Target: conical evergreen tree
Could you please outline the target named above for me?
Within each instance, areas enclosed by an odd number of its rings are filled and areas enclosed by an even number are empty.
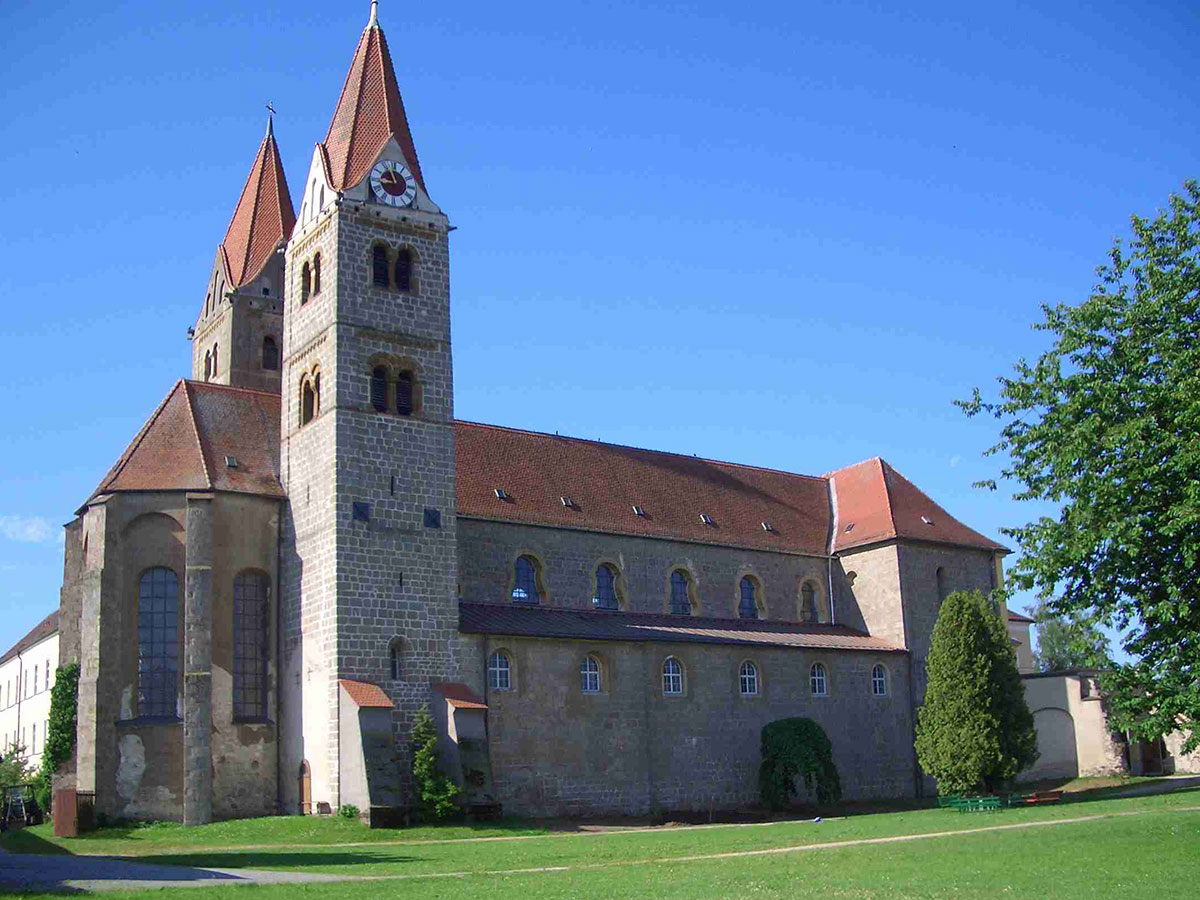
[[[991,601],[976,591],[953,593],[945,600],[935,626],[927,665],[929,678],[924,704],[918,712],[916,749],[921,766],[936,779],[941,793],[993,792],[1037,759],[1036,734],[1005,624]]]

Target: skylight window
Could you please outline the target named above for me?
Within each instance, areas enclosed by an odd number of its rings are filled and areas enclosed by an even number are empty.
[[[509,499],[509,494],[502,488],[498,487],[494,489],[494,493],[497,499],[504,501]]]
[[[224,456],[225,465],[229,468],[238,468],[238,461],[236,457],[230,456]]]
[[[921,519],[923,523],[929,526],[933,526],[934,524],[932,520],[922,514]]]
[[[843,530],[843,532],[849,534],[854,528],[856,524],[852,522],[847,524]]]
[[[771,523],[767,521],[763,521],[761,524],[764,531],[770,533],[774,533],[775,530]]]
[[[570,497],[566,496],[561,496],[560,499],[562,504],[565,508],[572,509],[576,508],[574,501]]]
[[[714,524],[713,520],[709,515],[705,513],[700,513],[700,519],[702,523],[708,526],[713,526]]]
[[[635,516],[642,518],[646,517],[645,509],[639,505],[633,505],[632,508]]]

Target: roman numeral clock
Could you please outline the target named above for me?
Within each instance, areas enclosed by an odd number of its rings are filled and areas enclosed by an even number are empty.
[[[370,186],[374,195],[379,202],[395,207],[410,207],[415,199],[416,185],[414,177],[404,164],[389,160],[382,160],[373,167],[370,177]]]

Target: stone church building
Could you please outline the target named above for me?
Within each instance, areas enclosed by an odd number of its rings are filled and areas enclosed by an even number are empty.
[[[186,821],[324,811],[352,803],[378,822],[409,803],[408,736],[416,709],[428,704],[439,726],[443,762],[466,789],[467,802],[527,815],[626,814],[730,807],[756,803],[760,728],[778,717],[812,716],[830,735],[847,797],[908,797],[927,789],[912,747],[931,633],[941,598],[954,589],[996,589],[1005,548],[954,519],[887,463],[875,458],[823,475],[804,475],[455,420],[450,313],[450,223],[423,174],[374,4],[325,135],[314,149],[296,212],[269,124],[216,255],[192,336],[193,373],[176,383],[67,526],[60,623],[60,661],[80,661],[77,756],[61,780],[96,795],[97,810],[112,816]]]

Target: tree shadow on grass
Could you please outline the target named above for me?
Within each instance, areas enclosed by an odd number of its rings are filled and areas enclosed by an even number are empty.
[[[219,869],[263,869],[297,871],[315,867],[344,867],[360,865],[391,865],[423,861],[423,857],[392,854],[339,851],[275,851],[267,849],[259,851],[208,852],[203,851],[154,855],[138,855],[137,863]]]

